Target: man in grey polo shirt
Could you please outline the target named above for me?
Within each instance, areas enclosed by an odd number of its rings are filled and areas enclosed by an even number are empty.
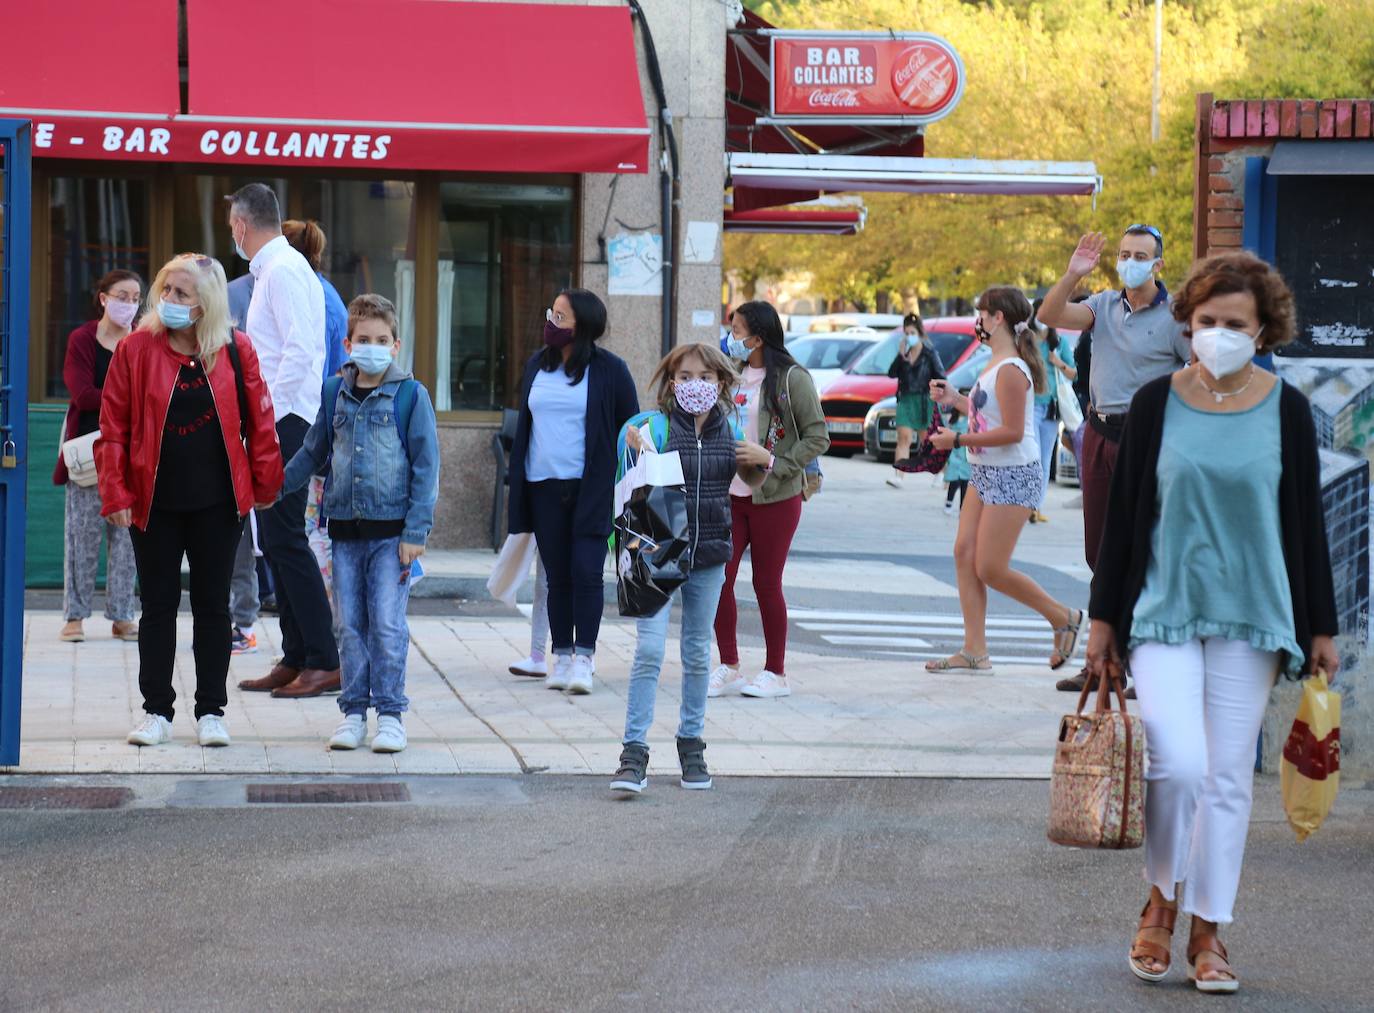
[[[1069,263],[1066,273],[1045,296],[1038,319],[1050,326],[1081,331],[1092,327],[1092,352],[1089,382],[1090,400],[1080,470],[1084,516],[1085,555],[1088,566],[1094,570],[1104,526],[1111,481],[1126,413],[1136,392],[1149,381],[1187,365],[1192,353],[1181,323],[1173,318],[1168,290],[1157,277],[1163,266],[1163,243],[1160,231],[1149,225],[1131,225],[1120,240],[1115,268],[1123,287],[1098,292],[1079,304],[1068,301],[1079,285],[1097,266],[1107,241],[1101,232],[1083,236]],[[1066,679],[1060,688],[1081,688],[1082,683]]]

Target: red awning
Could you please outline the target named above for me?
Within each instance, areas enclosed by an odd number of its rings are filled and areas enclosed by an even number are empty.
[[[176,6],[161,0],[122,0],[116,7],[94,0],[70,0],[62,3],[7,3],[3,22],[8,43],[0,60],[0,116],[21,116],[34,121],[33,152],[36,156],[81,158],[122,156],[122,143],[113,146],[105,125],[130,119],[165,124],[179,109]],[[71,129],[58,129],[58,122],[72,124]],[[112,40],[122,47],[111,51]]]
[[[188,111],[179,114],[176,5],[163,0],[129,0],[117,7],[118,37],[140,40],[112,77],[109,67],[110,7],[88,0],[31,5],[5,23],[14,38],[61,39],[63,59],[54,61],[51,46],[14,47],[26,62],[0,61],[0,103],[35,120],[35,154],[199,163],[509,172],[647,172],[649,138],[630,15],[625,7],[409,0],[189,0],[187,6]]]
[[[750,211],[735,211],[727,209],[724,214],[724,232],[807,235],[833,235],[846,236],[855,235],[863,226],[865,214],[860,210],[782,208]]]
[[[180,121],[201,127],[200,160],[482,171],[607,173],[647,171],[649,134],[641,92],[631,20],[628,8],[511,3],[437,2],[430,0],[251,0],[192,0],[188,15],[190,66],[188,114]]]

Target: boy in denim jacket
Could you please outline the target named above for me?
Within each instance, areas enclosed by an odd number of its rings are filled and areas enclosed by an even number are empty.
[[[396,312],[392,302],[377,294],[363,294],[349,303],[346,345],[349,356],[338,377],[326,382],[319,415],[286,469],[284,492],[304,486],[313,474],[328,474],[323,503],[333,547],[333,589],[340,616],[341,693],[338,706],[345,716],[328,743],[332,749],[356,749],[366,741],[368,706],[378,712],[377,733],[371,742],[373,752],[400,752],[407,743],[401,715],[408,707],[404,686],[409,637],[406,615],[412,564],[422,555],[432,524],[438,484],[439,460],[435,414],[427,390],[397,364]]]

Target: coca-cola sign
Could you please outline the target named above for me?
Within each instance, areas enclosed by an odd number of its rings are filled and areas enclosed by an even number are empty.
[[[849,33],[771,32],[772,109],[770,118],[777,122],[928,123],[949,115],[962,97],[966,70],[958,54],[945,39],[922,33]]]

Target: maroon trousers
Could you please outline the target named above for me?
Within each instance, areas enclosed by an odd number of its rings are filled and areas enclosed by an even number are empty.
[[[1095,570],[1096,563],[1106,518],[1111,482],[1116,463],[1119,443],[1106,438],[1090,422],[1085,426],[1080,471],[1080,482],[1083,502],[1085,559],[1089,568]]]
[[[732,666],[740,665],[736,633],[738,616],[734,587],[741,560],[747,547],[751,552],[752,582],[760,613],[766,647],[766,670],[780,676],[784,674],[788,618],[782,586],[782,577],[791,543],[801,517],[802,497],[798,495],[776,503],[761,505],[753,503],[752,497],[731,496],[733,555],[727,566],[714,626],[721,663]]]

